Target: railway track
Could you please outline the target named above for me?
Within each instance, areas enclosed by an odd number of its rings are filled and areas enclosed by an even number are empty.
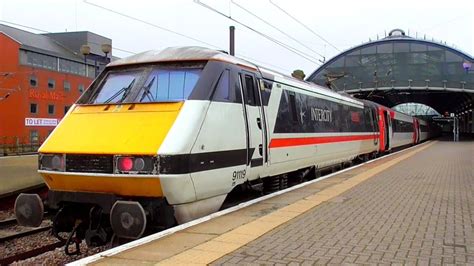
[[[0,228],[17,224],[17,222],[15,218],[6,218],[8,219],[1,220],[0,223]]]
[[[53,250],[64,245],[64,241],[59,241],[55,240],[55,242],[49,241],[41,241],[44,236],[34,236],[42,233],[48,235],[46,232],[51,230],[52,226],[48,223],[43,223],[40,227],[34,228],[30,228],[19,226],[15,218],[7,218],[0,221],[0,254],[0,265],[7,265],[20,260],[24,260],[41,254],[45,252]],[[32,237],[38,239],[37,244],[32,247],[25,247],[24,243],[29,243]]]
[[[31,235],[50,230],[53,227],[49,226],[43,226],[41,227],[35,228],[11,234],[7,234],[2,236],[0,234],[0,244],[5,242],[8,241],[23,237],[29,236]]]
[[[4,258],[0,259],[0,265],[8,265],[16,261],[26,260],[26,259],[37,256],[46,252],[51,251],[62,246],[64,246],[64,242],[62,241],[58,241],[55,243],[49,244],[35,248],[15,254]]]

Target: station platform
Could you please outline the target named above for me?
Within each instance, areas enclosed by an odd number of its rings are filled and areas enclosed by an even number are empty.
[[[20,156],[10,156],[0,157],[0,198],[28,189],[37,187],[44,186],[44,182],[41,176],[37,173],[38,165],[38,155],[22,155]]]
[[[431,141],[373,161],[292,188],[245,207],[223,212],[140,239],[73,263],[77,265],[90,264],[156,264],[160,265],[247,264],[255,265],[284,264],[328,264],[355,263],[360,264],[383,263],[424,264],[474,264],[474,142]]]

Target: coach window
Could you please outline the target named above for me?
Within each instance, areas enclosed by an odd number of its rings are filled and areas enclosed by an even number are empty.
[[[54,89],[55,87],[55,80],[50,78],[49,80],[48,78],[48,89]]]
[[[65,115],[68,111],[70,107],[71,106],[65,106],[64,109],[64,113]]]
[[[30,77],[29,84],[30,82],[30,86],[35,87],[39,86],[38,85],[38,81],[36,76],[32,75]]]
[[[392,120],[392,130],[393,132],[397,132],[397,127],[398,121],[396,120]]]
[[[296,97],[295,92],[290,91],[289,94],[289,101],[291,116],[294,123],[298,123],[298,117],[296,105]]]
[[[71,88],[71,85],[69,81],[64,81],[64,90],[67,92],[69,92]]]
[[[37,113],[37,104],[35,103],[30,103],[30,113],[35,114]]]
[[[83,84],[79,84],[78,87],[78,91],[81,93],[83,93],[84,89],[84,85]]]
[[[48,105],[48,114],[54,114],[55,112],[55,106],[53,105]]]
[[[365,131],[368,132],[374,131],[374,129],[372,121],[372,117],[371,110],[370,108],[366,108],[364,112],[365,127]]]
[[[218,101],[222,101],[226,102],[230,101],[229,92],[229,81],[230,71],[226,69],[222,73],[220,77],[213,96],[213,100]]]

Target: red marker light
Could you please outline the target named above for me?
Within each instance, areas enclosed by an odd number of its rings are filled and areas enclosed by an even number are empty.
[[[129,157],[121,157],[123,158],[119,158],[118,163],[118,167],[120,171],[129,171],[133,169],[133,159]]]

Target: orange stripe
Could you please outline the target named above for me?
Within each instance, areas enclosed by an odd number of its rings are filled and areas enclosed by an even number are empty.
[[[343,136],[338,136],[316,137],[294,138],[284,138],[272,139],[270,143],[270,148],[277,148],[284,147],[299,146],[317,144],[322,144],[353,141],[366,140],[371,140],[376,139],[376,135],[371,134],[369,135]]]

